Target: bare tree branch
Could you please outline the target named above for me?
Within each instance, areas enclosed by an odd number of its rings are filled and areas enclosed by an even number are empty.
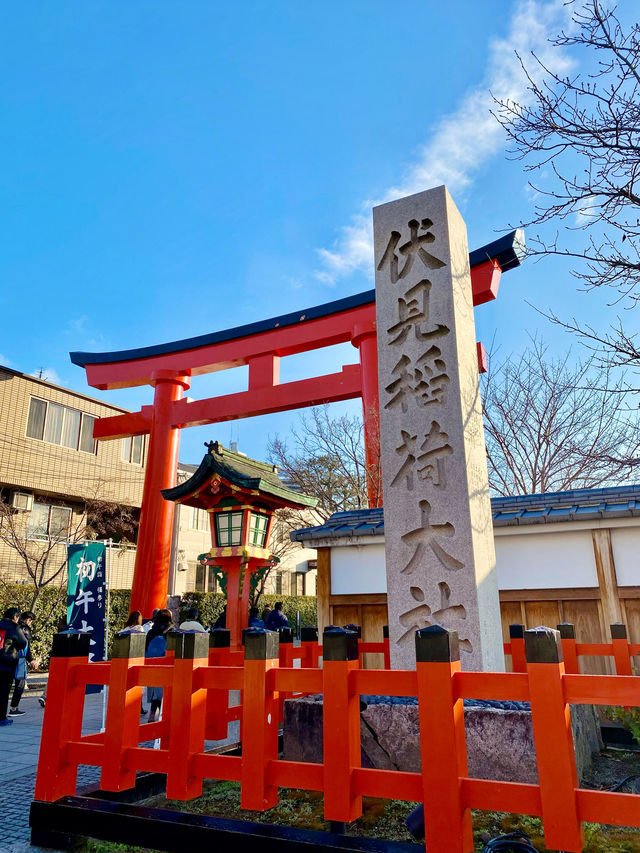
[[[544,342],[533,338],[529,348],[518,358],[510,357],[499,362],[492,354],[489,359],[489,369],[483,380],[484,417],[490,485],[494,493],[501,495],[525,494],[618,484],[627,479],[640,454],[640,434],[637,411],[629,409],[623,378],[614,384],[608,372],[597,368],[596,357],[572,366],[568,354],[563,358],[549,360]]]
[[[545,183],[543,175],[531,188],[538,194],[533,216],[524,225],[528,227],[553,221],[562,221],[566,230],[583,230],[588,237],[582,250],[569,249],[556,239],[548,240],[539,235],[529,239],[529,256],[556,255],[581,260],[573,272],[587,290],[607,286],[633,304],[640,299],[640,62],[640,24],[633,22],[625,32],[613,6],[605,9],[599,0],[590,0],[573,14],[574,28],[568,33],[562,32],[550,43],[580,53],[583,59],[593,64],[589,71],[563,76],[554,73],[533,54],[528,62],[519,57],[529,94],[526,104],[496,98],[494,114],[508,135],[511,158],[522,160],[528,173],[550,165],[552,179]]]

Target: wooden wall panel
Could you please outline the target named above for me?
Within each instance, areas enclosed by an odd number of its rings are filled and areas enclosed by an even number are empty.
[[[602,621],[602,613],[599,601],[588,600],[590,601],[564,601],[564,621],[571,623],[575,626],[575,633],[577,642],[586,643],[593,643],[606,642],[611,638],[603,632]],[[589,656],[579,658],[581,672],[585,674],[612,674],[613,670],[608,658]]]
[[[384,625],[388,624],[387,609],[386,605],[362,605],[362,637],[365,642],[381,642],[383,638],[383,629]],[[384,668],[384,658],[382,654],[374,653],[368,653],[363,656],[363,667],[369,669],[380,669]]]
[[[501,610],[501,617],[503,642],[510,642],[509,629],[510,624],[520,624],[522,623],[520,602],[501,602],[500,606]],[[513,672],[511,656],[505,657],[505,668],[507,672]]]
[[[331,566],[330,555],[331,553],[329,548],[317,548],[317,579],[316,583],[317,601],[318,629],[320,637],[325,627],[331,623],[330,609],[329,605],[331,590]]]
[[[525,603],[526,628],[529,629],[541,626],[554,627],[561,621],[559,601],[542,601],[530,600]]]
[[[627,625],[628,635],[631,643],[640,643],[640,599],[632,599],[628,598],[623,600],[623,613],[625,624]]]
[[[361,625],[360,616],[361,618],[361,609],[359,605],[353,604],[349,605],[331,605],[331,624],[335,625],[339,627],[343,627],[348,624],[352,624]]]

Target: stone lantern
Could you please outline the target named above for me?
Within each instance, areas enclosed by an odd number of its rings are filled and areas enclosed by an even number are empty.
[[[226,628],[230,630],[232,646],[241,645],[242,630],[247,627],[249,602],[252,587],[278,560],[271,555],[268,545],[275,510],[282,508],[309,509],[315,507],[317,500],[301,494],[287,487],[279,478],[276,466],[251,459],[243,454],[226,449],[218,442],[207,443],[208,451],[198,469],[189,479],[173,488],[163,490],[162,495],[167,500],[208,511],[212,546],[208,553],[201,555],[201,563],[216,568],[227,598]]]

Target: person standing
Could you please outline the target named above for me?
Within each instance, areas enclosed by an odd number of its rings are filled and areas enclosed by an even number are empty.
[[[128,618],[124,628],[117,633],[120,635],[138,633],[147,633],[144,629],[142,622],[142,616],[141,612],[136,610],[131,613]]]
[[[289,627],[289,622],[286,616],[283,612],[283,602],[276,602],[273,609],[269,615],[266,625],[266,629],[274,631],[284,627]]]
[[[193,632],[204,633],[207,631],[204,627],[198,620],[199,614],[197,608],[190,608],[187,612],[187,619],[180,624],[180,630],[188,632]]]
[[[0,621],[0,726],[7,726],[13,724],[13,719],[7,719],[7,712],[10,692],[14,679],[19,657],[19,652],[27,646],[27,640],[22,630],[18,625],[20,609],[16,607],[10,607],[4,611],[3,617]]]
[[[248,628],[257,628],[264,629],[265,625],[264,621],[259,617],[259,609],[256,607],[250,607],[249,615]]]
[[[15,673],[13,691],[8,716],[12,717],[25,715],[25,711],[19,709],[19,704],[26,686],[28,669],[36,670],[37,666],[33,659],[31,644],[31,629],[35,616],[33,612],[28,611],[21,614],[18,624],[24,635],[27,640],[27,646],[18,652],[18,662]]]
[[[267,626],[272,609],[270,605],[266,604],[261,614],[261,618],[264,623],[265,627]]]
[[[154,620],[153,626],[146,636],[146,645],[145,658],[159,658],[166,656],[166,634],[172,629],[172,616],[168,610],[159,610]],[[155,722],[160,713],[163,695],[163,687],[149,686],[146,688],[147,702],[150,707],[148,722]]]

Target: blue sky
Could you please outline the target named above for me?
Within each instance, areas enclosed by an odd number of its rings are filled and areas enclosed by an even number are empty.
[[[30,374],[42,367],[53,381],[133,409],[152,400],[149,388],[101,394],[87,387],[83,371],[69,363],[69,350],[118,350],[215,331],[339,298],[372,287],[369,229],[371,204],[446,182],[467,221],[470,248],[477,248],[531,213],[532,196],[520,165],[506,159],[504,134],[489,115],[490,90],[517,98],[524,94],[513,51],[537,50],[556,68],[568,69],[573,57],[547,47],[546,36],[556,32],[566,13],[561,0],[459,0],[451,4],[409,3],[395,7],[377,0],[224,3],[170,0],[57,2],[6,6],[0,38],[0,127],[3,165],[0,175],[0,362]],[[528,334],[540,329],[559,353],[572,344],[526,303],[588,320],[602,317],[604,299],[578,294],[563,262],[527,264],[503,277],[499,299],[476,310],[477,336],[488,345],[494,337],[504,354],[522,348]],[[181,460],[199,462],[205,438],[235,439],[248,454],[263,457],[268,433],[286,432],[296,413],[182,431]],[[334,370],[356,360],[356,351],[347,346],[282,362],[282,381]],[[198,397],[244,389],[247,372],[241,369],[195,380],[189,396]]]

